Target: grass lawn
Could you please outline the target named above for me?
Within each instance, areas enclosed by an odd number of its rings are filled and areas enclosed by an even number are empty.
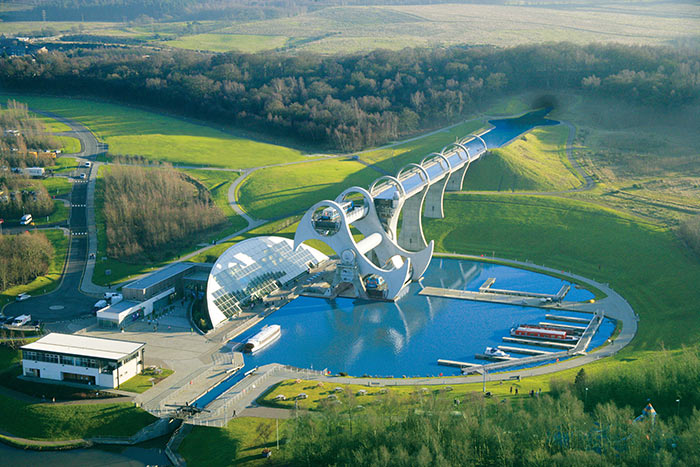
[[[66,157],[62,156],[56,159],[56,165],[50,168],[57,174],[63,174],[75,170],[78,166],[78,162],[76,158],[70,157]]]
[[[367,188],[370,183],[382,174],[356,161],[345,159],[332,159],[329,160],[262,169],[254,172],[242,182],[238,190],[238,200],[246,211],[255,218],[266,219],[273,219],[304,211],[316,202],[326,199],[333,199],[345,189],[355,185]]]
[[[0,345],[0,372],[12,366],[21,362],[20,350],[12,349],[4,345]]]
[[[226,34],[224,33],[206,33],[181,37],[177,39],[164,42],[163,44],[173,47],[194,50],[204,50],[218,52],[238,51],[251,53],[283,47],[287,43],[288,38],[284,36],[259,35]]]
[[[163,368],[160,373],[156,373],[149,370],[145,370],[140,374],[133,377],[118,387],[121,390],[137,393],[142,393],[151,388],[175,372],[170,369]]]
[[[131,436],[147,425],[156,421],[155,417],[129,403],[71,405],[38,404],[24,402],[0,394],[0,411],[3,415],[0,419],[0,429],[19,437],[42,440],[62,440],[84,438],[99,436]]]
[[[375,164],[383,170],[394,175],[408,163],[418,163],[431,152],[437,152],[457,139],[464,137],[485,127],[485,119],[479,118],[463,122],[449,129],[425,136],[419,137],[411,141],[388,148],[378,149],[360,153],[359,158],[368,163]]]
[[[68,249],[69,240],[60,229],[41,230],[41,232],[51,241],[55,251],[53,260],[49,268],[48,274],[37,278],[29,284],[12,287],[0,293],[0,310],[8,303],[14,300],[17,295],[21,293],[28,293],[32,295],[37,295],[49,292],[57,288],[60,281]]]
[[[576,176],[566,157],[566,143],[568,135],[568,129],[564,124],[537,128],[503,148],[491,150],[486,157],[474,163],[467,172],[463,189],[469,191],[548,191],[567,190],[580,186],[583,181]]]
[[[72,183],[67,179],[63,177],[51,177],[41,180],[41,184],[46,188],[50,196],[62,197],[67,195],[71,192],[72,188]]]
[[[30,114],[41,121],[44,125],[47,132],[55,133],[60,132],[64,132],[71,131],[71,127],[66,124],[59,121],[53,118],[31,112]]]
[[[81,144],[79,139],[73,137],[67,136],[55,136],[60,141],[61,145],[62,153],[66,154],[70,154],[79,153],[81,150]]]
[[[138,155],[154,160],[186,165],[238,168],[247,168],[306,159],[300,151],[282,146],[253,140],[242,133],[235,135],[206,126],[135,108],[88,100],[18,95],[0,95],[0,99],[13,98],[34,108],[49,111],[81,122],[97,135],[100,140],[108,143],[111,155]]]
[[[47,217],[35,218],[33,223],[38,226],[62,222],[67,220],[69,216],[68,208],[62,200],[56,199],[58,200],[54,200],[54,209],[52,213]]]
[[[227,466],[236,464],[257,465],[268,465],[268,460],[261,457],[262,449],[266,447],[272,449],[272,460],[275,460],[276,442],[276,421],[272,419],[249,417],[231,419],[226,428],[216,428],[195,426],[179,447],[179,452],[190,466]],[[260,425],[266,426],[271,434],[267,439],[261,440],[258,434]],[[285,420],[279,420],[280,437],[282,437]]]
[[[495,251],[496,256],[524,260],[572,271],[603,282],[607,282],[626,299],[640,316],[638,333],[631,345],[622,351],[656,350],[664,346],[671,348],[695,344],[700,336],[700,323],[697,318],[700,307],[700,289],[694,285],[700,280],[700,262],[668,230],[623,213],[584,202],[563,198],[528,196],[448,194],[445,201],[446,218],[440,220],[424,219],[426,238],[435,240],[437,251],[478,254]]]

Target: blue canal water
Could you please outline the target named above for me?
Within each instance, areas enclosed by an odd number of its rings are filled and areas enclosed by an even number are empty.
[[[365,301],[341,298],[331,301],[316,298],[300,297],[282,308],[235,340],[244,341],[268,324],[280,324],[283,333],[275,343],[252,355],[245,354],[246,369],[274,362],[305,368],[327,369],[334,373],[343,372],[357,376],[431,376],[459,374],[457,369],[436,365],[439,358],[479,363],[473,355],[483,352],[487,346],[503,345],[502,339],[514,324],[543,322],[547,313],[591,318],[588,314],[460,300],[419,296],[420,285],[412,284],[404,297],[394,303]],[[509,267],[449,259],[433,259],[422,284],[476,291],[489,276],[497,278],[494,287],[534,292],[555,294],[565,282],[553,277]],[[606,319],[589,348],[601,346],[614,330],[614,322]],[[565,300],[588,300],[594,296],[589,291],[572,287]]]
[[[518,118],[502,119],[495,119],[488,122],[495,127],[481,136],[489,149],[501,147],[520,135],[538,126],[543,126],[556,125],[561,122],[545,118],[547,114],[551,111],[551,108],[543,108],[525,114]]]

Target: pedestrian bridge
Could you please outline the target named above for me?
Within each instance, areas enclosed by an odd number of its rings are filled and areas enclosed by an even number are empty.
[[[445,147],[440,152],[427,155],[419,164],[411,163],[400,170],[396,176],[381,176],[366,189],[355,186],[344,191],[334,200],[321,201],[308,210],[301,221],[295,235],[295,248],[307,240],[319,240],[331,247],[340,257],[333,286],[352,285],[357,297],[393,300],[400,297],[406,283],[420,279],[429,265],[434,248],[434,242],[426,243],[422,227],[421,217],[444,218],[443,201],[445,191],[461,191],[465,175],[471,163],[483,156],[489,148],[481,135],[470,135]],[[401,229],[397,227],[401,218]]]

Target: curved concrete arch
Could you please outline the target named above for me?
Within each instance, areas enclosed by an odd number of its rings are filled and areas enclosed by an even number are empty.
[[[401,183],[397,178],[390,175],[385,175],[378,178],[370,185],[369,190],[370,193],[374,193],[374,191],[378,183],[386,180],[392,182],[397,188],[400,192],[401,198],[404,198],[406,195],[405,191]]]
[[[432,153],[427,156],[421,160],[420,165],[424,167],[425,167],[426,163],[436,159],[439,159],[443,161],[447,166],[447,172],[451,172],[452,168],[451,164],[449,161],[443,154],[439,153]]]
[[[452,144],[446,146],[441,150],[441,154],[445,155],[445,151],[450,149],[455,146],[463,150],[465,154],[465,157],[460,157],[461,160],[465,162],[469,162],[471,157],[470,154],[469,150],[466,146],[459,142],[454,142],[456,143],[450,143]]]
[[[414,163],[409,163],[401,169],[398,173],[396,177],[399,180],[401,180],[401,176],[406,173],[413,168],[418,169],[419,173],[421,173],[423,178],[424,184],[430,184],[430,177],[426,170],[421,165]]]

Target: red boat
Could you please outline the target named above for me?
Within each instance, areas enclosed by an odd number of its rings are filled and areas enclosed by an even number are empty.
[[[553,328],[545,326],[522,324],[511,329],[510,334],[514,337],[526,337],[540,339],[548,339],[562,341],[575,341],[577,337],[569,335],[567,331]]]

